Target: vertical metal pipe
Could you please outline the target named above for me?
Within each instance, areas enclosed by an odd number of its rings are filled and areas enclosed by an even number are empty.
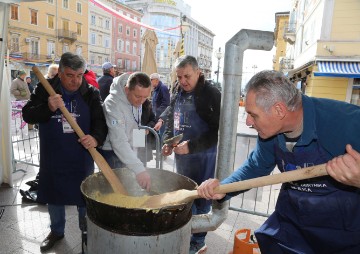
[[[232,173],[234,165],[236,139],[239,105],[242,77],[242,72],[244,51],[248,49],[259,50],[271,50],[274,43],[274,32],[265,31],[242,29],[227,42],[225,48],[225,53],[223,77],[223,84],[220,119],[217,163],[216,164],[216,178],[222,180]],[[197,216],[193,216],[192,221],[192,232],[194,233],[215,230],[225,220],[227,215],[229,202],[219,203],[214,200],[213,205],[212,213],[205,215]]]

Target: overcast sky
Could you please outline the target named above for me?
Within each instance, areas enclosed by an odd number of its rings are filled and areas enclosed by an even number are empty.
[[[214,39],[214,49],[221,47],[223,51],[225,48],[225,43],[233,36],[242,29],[247,29],[267,31],[274,31],[275,25],[275,12],[281,12],[290,11],[292,0],[252,0],[248,1],[242,0],[224,0],[220,1],[210,0],[183,0],[191,6],[191,17],[211,30],[216,35]],[[250,67],[254,65],[258,66],[257,71],[264,69],[272,69],[272,58],[274,54],[274,51],[267,52],[263,51],[248,50],[245,51],[244,66],[249,72],[255,70]],[[217,63],[216,58],[213,58],[213,70]],[[222,62],[220,66],[224,66]]]

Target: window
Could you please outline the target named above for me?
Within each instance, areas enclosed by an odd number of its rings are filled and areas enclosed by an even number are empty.
[[[103,57],[102,56],[98,56],[98,63],[101,65],[103,62]]]
[[[19,6],[17,5],[11,5],[11,17],[9,17],[13,20],[19,20],[18,14]]]
[[[54,58],[55,50],[55,42],[53,41],[48,41],[47,44],[47,55],[50,60],[53,56]]]
[[[123,59],[117,59],[117,67],[122,68],[123,63],[122,60]]]
[[[110,48],[110,38],[109,37],[105,37],[104,44],[105,44],[104,47],[106,48]]]
[[[69,45],[68,44],[64,44],[63,47],[63,53],[69,52]]]
[[[137,69],[137,64],[136,60],[133,60],[132,67],[132,71],[136,71]]]
[[[354,78],[351,99],[350,103],[355,105],[359,105],[360,107],[360,79],[358,78]]]
[[[123,32],[123,28],[122,24],[119,24],[118,28],[118,32],[121,33]]]
[[[135,42],[133,42],[133,55],[136,55],[137,53],[137,43]]]
[[[91,25],[95,25],[96,23],[96,19],[95,15],[91,15]]]
[[[129,71],[131,66],[130,65],[130,61],[131,60],[127,59],[125,61],[125,70],[128,71]]]
[[[47,25],[49,29],[54,29],[54,16],[52,15],[48,15],[47,18]]]
[[[109,30],[110,28],[110,20],[107,19],[105,22],[105,28]]]
[[[81,3],[77,2],[76,9],[77,7],[77,13],[81,14],[82,12],[82,7]]]
[[[36,25],[37,25],[37,11],[35,10],[30,10],[31,14],[31,24]]]
[[[96,44],[96,34],[95,33],[91,33],[91,44],[94,45]]]
[[[30,43],[30,50],[31,58],[34,59],[38,59],[39,57],[39,40],[35,39],[32,39]]]
[[[136,38],[137,36],[137,29],[133,29],[133,37]]]
[[[81,46],[77,46],[76,49],[76,54],[80,56],[82,55],[82,47]]]
[[[11,53],[18,52],[20,51],[19,40],[19,35],[17,34],[13,34],[12,36],[11,34],[10,47],[10,51]]]
[[[78,23],[76,25],[77,29],[77,33],[80,37],[82,34],[82,24]]]
[[[48,0],[47,2],[50,4],[54,4],[54,0]]]
[[[69,1],[67,0],[63,0],[63,7],[64,9],[68,9],[69,7]]]
[[[69,31],[69,21],[68,20],[64,20],[62,21],[63,29],[63,30],[68,31]]]
[[[96,56],[92,55],[90,57],[90,64],[95,64],[95,57]]]
[[[117,42],[117,49],[119,52],[123,51],[123,47],[124,43],[121,39],[118,39]]]
[[[126,41],[126,53],[130,53],[130,42],[128,41]]]
[[[126,27],[126,35],[129,36],[130,34],[130,28],[128,27]]]

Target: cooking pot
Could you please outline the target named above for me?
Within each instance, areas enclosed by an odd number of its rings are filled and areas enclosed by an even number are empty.
[[[164,234],[175,230],[186,224],[192,218],[191,210],[192,202],[165,207],[158,209],[137,209],[111,205],[95,200],[98,193],[104,194],[113,193],[113,190],[108,182],[102,173],[98,172],[87,177],[81,184],[81,190],[86,202],[88,218],[97,225],[109,231],[127,235],[136,235],[143,236]],[[151,193],[146,192],[138,185],[134,172],[126,168],[113,170],[131,196],[138,196],[159,194],[182,189],[194,190],[197,186],[195,182],[189,178],[172,172],[156,169],[148,169],[151,179]]]

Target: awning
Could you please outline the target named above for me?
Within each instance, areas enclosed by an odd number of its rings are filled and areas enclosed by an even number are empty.
[[[360,63],[358,62],[346,62],[326,61],[319,61],[318,63],[317,61],[318,68],[318,72],[314,72],[314,76],[318,76],[337,77],[358,78],[360,78]]]

